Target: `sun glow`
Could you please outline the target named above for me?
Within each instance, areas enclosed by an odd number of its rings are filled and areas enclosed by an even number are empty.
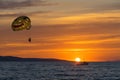
[[[76,62],[80,62],[82,60],[78,57],[76,58],[75,59]]]

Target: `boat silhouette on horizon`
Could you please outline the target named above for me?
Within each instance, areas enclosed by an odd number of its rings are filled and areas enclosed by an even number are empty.
[[[90,63],[86,62],[77,62],[76,65],[88,65]]]

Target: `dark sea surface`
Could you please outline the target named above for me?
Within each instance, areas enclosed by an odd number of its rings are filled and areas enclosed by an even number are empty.
[[[70,62],[0,62],[0,80],[120,80],[120,62],[109,62],[93,63],[89,63],[89,65],[82,65],[76,66],[74,63]]]

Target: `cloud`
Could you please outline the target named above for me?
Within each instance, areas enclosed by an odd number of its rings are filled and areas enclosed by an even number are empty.
[[[48,10],[42,10],[38,8],[41,6],[48,6],[55,5],[55,3],[50,2],[43,0],[22,0],[18,1],[14,0],[0,0],[0,11],[1,9],[0,17],[10,17],[23,15],[27,15],[40,14],[51,12]]]
[[[119,10],[120,8],[120,4],[119,6],[120,2],[120,1],[116,0],[109,0],[111,1],[107,1],[104,5],[104,3],[97,7],[100,9],[103,10]]]
[[[2,10],[7,9],[13,9],[25,7],[38,6],[42,6],[47,5],[49,4],[45,1],[41,0],[19,0],[21,1],[13,0],[0,0],[0,9],[4,9]]]
[[[2,13],[1,11],[0,16],[1,17],[14,17],[23,15],[27,15],[31,16],[29,15],[39,14],[43,14],[51,12],[52,11],[34,11],[36,12],[33,11],[31,12],[6,12],[8,13],[4,12]]]
[[[70,11],[68,11],[69,13],[70,15],[70,13],[79,14],[77,13],[82,14],[97,13],[104,13],[110,11],[120,10],[120,4],[119,6],[120,2],[119,0],[83,0],[85,1],[81,0],[74,0],[74,2],[70,1],[72,2],[65,2],[69,4],[68,6],[72,8],[68,9],[67,8],[69,7],[65,7],[64,11],[65,9]]]
[[[97,1],[92,0],[93,3],[92,3],[88,5],[90,5],[89,8],[91,5],[91,9],[98,11],[106,11],[115,10],[119,10],[120,8],[120,4],[119,6],[120,2],[119,0],[95,0]],[[95,2],[93,2],[93,1],[94,1]]]

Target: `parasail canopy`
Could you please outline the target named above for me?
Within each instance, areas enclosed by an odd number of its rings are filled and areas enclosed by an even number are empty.
[[[12,30],[15,31],[28,30],[30,30],[31,26],[31,21],[29,17],[25,16],[20,16],[16,18],[12,23]]]

